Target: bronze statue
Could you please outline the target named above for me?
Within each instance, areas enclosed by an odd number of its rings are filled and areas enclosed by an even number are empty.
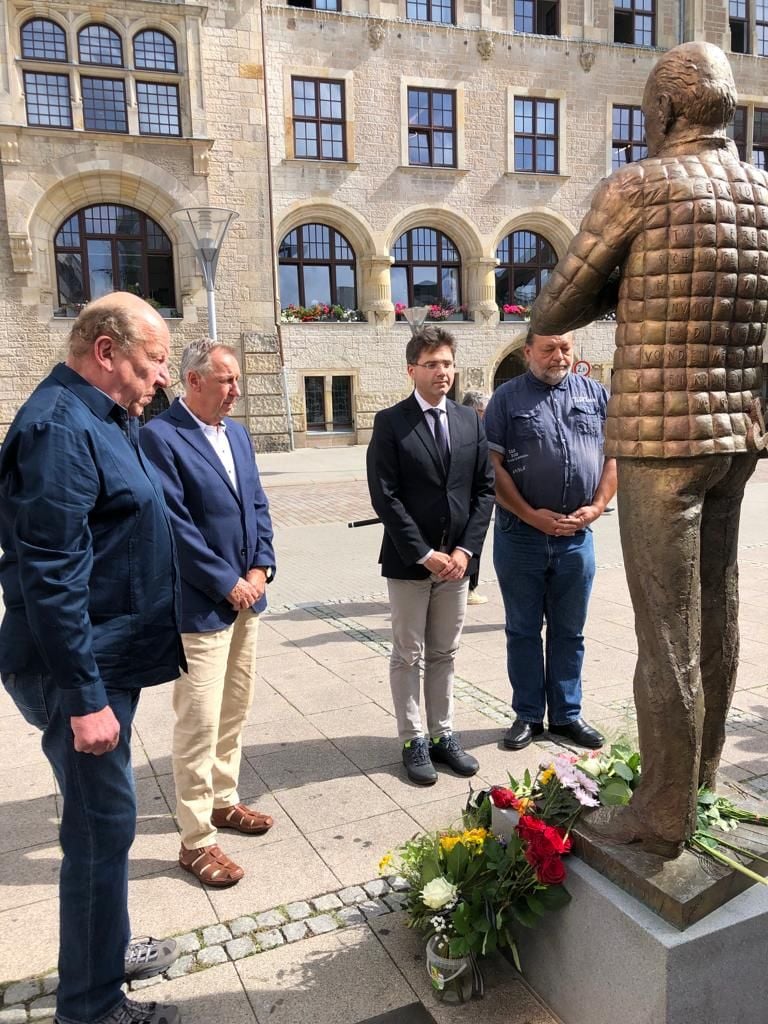
[[[619,169],[599,184],[579,231],[540,294],[532,313],[532,330],[538,334],[564,334],[615,308],[617,322],[615,364],[607,419],[606,455],[618,457],[618,504],[624,560],[635,614],[638,654],[634,683],[643,774],[629,806],[601,809],[589,818],[589,828],[614,842],[641,842],[644,848],[667,857],[677,856],[694,830],[698,786],[713,787],[725,736],[725,722],[734,689],[738,657],[737,543],[741,500],[765,440],[759,410],[763,340],[768,312],[768,175],[740,159],[725,130],[736,105],[736,87],[724,53],[712,44],[683,43],[662,56],[649,76],[642,101],[649,157]]]

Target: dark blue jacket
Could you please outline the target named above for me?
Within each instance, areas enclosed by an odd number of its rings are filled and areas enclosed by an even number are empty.
[[[83,715],[107,705],[105,687],[135,688],[176,679],[184,662],[179,636],[180,620],[179,585],[171,526],[155,471],[138,449],[138,423],[109,397],[61,363],[36,389],[14,419],[0,453],[0,577],[6,610],[0,631],[0,673],[48,672],[62,690],[62,707],[68,715]]]
[[[199,426],[177,399],[168,411],[152,419],[140,432],[142,448],[160,474],[177,544],[182,581],[182,631],[187,632],[208,632],[225,628],[235,620],[237,613],[228,602],[227,596],[239,579],[253,567],[264,567],[274,576],[275,558],[272,543],[273,534],[267,499],[261,484],[249,435],[245,428],[232,419],[225,419],[226,433],[232,450],[238,485],[238,494],[233,488],[221,461]],[[266,594],[252,608],[258,613],[266,607]]]

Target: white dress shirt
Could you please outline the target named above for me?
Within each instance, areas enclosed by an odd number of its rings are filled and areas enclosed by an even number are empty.
[[[221,462],[236,494],[239,494],[236,471],[232,452],[229,440],[226,435],[226,424],[223,422],[217,425],[208,424],[202,421],[194,414],[182,397],[179,401],[200,428]]]

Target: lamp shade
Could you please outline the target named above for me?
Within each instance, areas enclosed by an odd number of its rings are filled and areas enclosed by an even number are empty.
[[[207,287],[212,288],[214,283],[216,267],[221,247],[230,223],[239,216],[236,212],[221,208],[200,207],[184,209],[174,212],[172,216],[180,225],[198,257]]]

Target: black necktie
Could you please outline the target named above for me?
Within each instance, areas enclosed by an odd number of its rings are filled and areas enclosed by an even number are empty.
[[[439,453],[445,470],[447,473],[450,463],[450,450],[445,426],[442,417],[442,410],[433,408],[426,411],[434,418],[434,434],[437,447]]]

